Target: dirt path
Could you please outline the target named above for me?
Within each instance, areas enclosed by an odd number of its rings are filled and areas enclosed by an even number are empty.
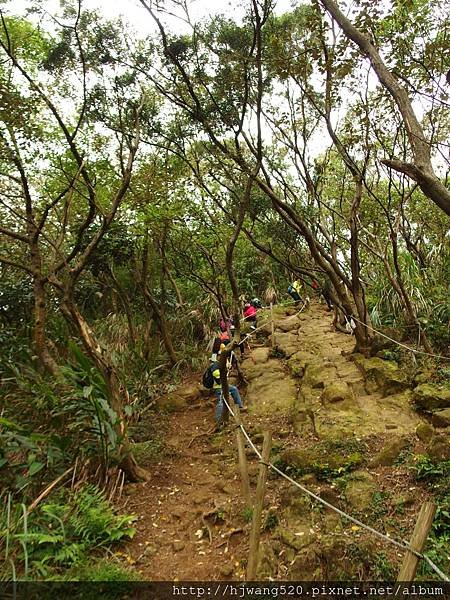
[[[198,398],[179,407],[163,421],[161,434],[165,442],[165,456],[159,463],[144,464],[152,475],[147,483],[127,486],[121,510],[138,515],[137,534],[121,556],[146,580],[184,580],[245,579],[251,514],[242,501],[235,440],[235,428],[230,424],[219,434],[198,435],[210,431],[213,425],[214,399]],[[302,314],[287,316],[280,307],[277,319],[276,341],[281,355],[271,354],[267,338],[254,345],[242,365],[249,382],[242,395],[250,411],[243,414],[243,421],[255,442],[261,442],[264,429],[272,430],[275,448],[311,448],[319,440],[345,438],[352,443],[365,435],[371,452],[379,449],[395,427],[399,434],[413,431],[419,419],[404,402],[400,402],[395,395],[384,397],[375,390],[368,393],[360,371],[348,355],[355,341],[350,336],[332,330],[331,316],[322,305],[314,305]],[[301,548],[300,540],[309,540],[301,568],[311,563],[310,578],[316,577],[317,557],[314,543],[315,535],[319,539],[338,524],[331,514],[309,522],[302,507],[300,520],[292,520],[294,492],[284,480],[277,479],[275,485],[269,484],[266,500],[266,514],[277,514],[278,536],[288,547],[280,546],[275,560],[272,548],[269,553],[267,572],[280,577],[289,575],[293,548]],[[251,486],[255,489],[258,467],[256,457],[248,450]],[[328,388],[333,392],[335,384],[344,387],[344,396],[325,403],[323,397]],[[324,486],[309,475],[309,481],[319,493],[326,493]],[[345,497],[337,496],[333,484],[328,492],[337,504]],[[262,536],[262,542],[272,543],[268,527]],[[384,489],[382,472],[378,482],[379,490]],[[393,486],[387,473],[386,490]],[[193,385],[191,381],[183,384],[181,390]],[[311,426],[311,414],[315,414],[315,424]],[[407,477],[403,474],[404,486],[408,485]]]
[[[125,502],[125,510],[139,515],[136,536],[127,549],[129,560],[145,580],[197,580],[222,579],[243,574],[243,566],[239,562],[243,557],[244,528],[249,527],[243,516],[244,508],[240,493],[240,485],[236,469],[235,449],[231,429],[219,434],[198,435],[211,430],[214,404],[208,399],[170,415],[164,435],[166,442],[168,455],[160,464],[147,466],[152,475],[150,482],[128,486],[128,497]]]

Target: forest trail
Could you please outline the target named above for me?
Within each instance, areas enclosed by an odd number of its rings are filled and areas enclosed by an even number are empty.
[[[412,434],[422,419],[411,409],[408,396],[392,378],[386,388],[363,374],[350,353],[354,345],[354,337],[332,330],[332,316],[323,305],[314,304],[298,315],[293,308],[276,307],[276,353],[270,349],[270,324],[262,339],[251,340],[251,348],[241,365],[249,384],[242,394],[249,411],[242,414],[244,425],[254,441],[261,445],[263,430],[270,429],[273,436],[273,453],[281,464],[304,468],[302,482],[331,502],[353,512],[366,509],[374,490],[390,490],[406,497],[410,483],[408,472],[399,465],[400,476],[385,471],[383,459],[369,473],[361,467],[393,442],[398,442],[397,455],[405,445],[405,434]],[[164,422],[165,455],[159,462],[145,464],[151,474],[150,482],[126,486],[122,510],[138,515],[137,534],[119,557],[127,561],[146,580],[179,580],[244,579],[251,517],[242,500],[235,441],[235,429],[231,423],[219,434],[201,435],[212,429],[215,400],[201,396],[197,382],[200,377],[183,383],[179,391],[184,395]],[[348,534],[342,531],[338,515],[328,510],[313,515],[305,514],[307,499],[284,480],[271,477],[268,485],[259,577],[296,577],[296,564],[302,579],[330,576],[329,562],[336,553],[335,543]],[[346,474],[360,467],[346,479],[344,493],[339,495],[336,485],[324,483],[318,475],[317,465],[325,471]],[[248,452],[251,487],[255,491],[258,468],[257,459],[249,448]],[[325,571],[317,571],[325,546],[331,552]],[[413,512],[405,511],[405,528],[412,524]],[[371,537],[372,548],[380,550],[379,542]],[[366,457],[362,461],[360,453],[363,440]]]

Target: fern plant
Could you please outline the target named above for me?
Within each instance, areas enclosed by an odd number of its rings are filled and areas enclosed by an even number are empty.
[[[0,521],[0,532],[7,542],[7,549],[3,571],[4,575],[11,576],[9,557],[14,556],[15,569],[20,569],[22,576],[41,577],[48,577],[57,572],[87,561],[90,553],[101,548],[105,548],[126,538],[131,539],[136,531],[132,524],[136,517],[132,515],[116,515],[105,497],[104,493],[95,486],[88,484],[74,494],[64,490],[53,500],[45,503],[33,513],[28,516],[24,505],[11,507],[11,498],[8,499]]]

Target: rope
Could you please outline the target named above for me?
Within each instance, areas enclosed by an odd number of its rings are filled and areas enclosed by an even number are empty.
[[[268,463],[268,467],[274,471],[314,499],[328,508],[336,512],[345,518],[382,539],[402,549],[410,552],[420,559],[425,559],[435,572],[445,581],[450,581],[450,579],[424,554],[411,549],[408,544],[396,540],[376,530],[341,510],[315,494],[283,472],[271,463]],[[242,424],[238,426],[252,449],[258,457],[260,462],[262,462],[262,455],[256,447]],[[223,401],[231,414],[235,419],[235,415],[224,396],[222,395]]]
[[[392,338],[361,321],[359,319],[352,315],[351,318],[358,322],[365,327],[373,332],[378,334],[396,344],[414,353],[419,354],[425,355],[440,359],[446,360],[450,360],[450,357],[442,356],[444,355],[439,355],[418,350],[410,347]]]

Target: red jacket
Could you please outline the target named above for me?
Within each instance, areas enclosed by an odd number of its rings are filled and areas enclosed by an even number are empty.
[[[243,314],[245,319],[256,316],[257,312],[256,308],[254,306],[250,305],[249,307],[245,309]]]

